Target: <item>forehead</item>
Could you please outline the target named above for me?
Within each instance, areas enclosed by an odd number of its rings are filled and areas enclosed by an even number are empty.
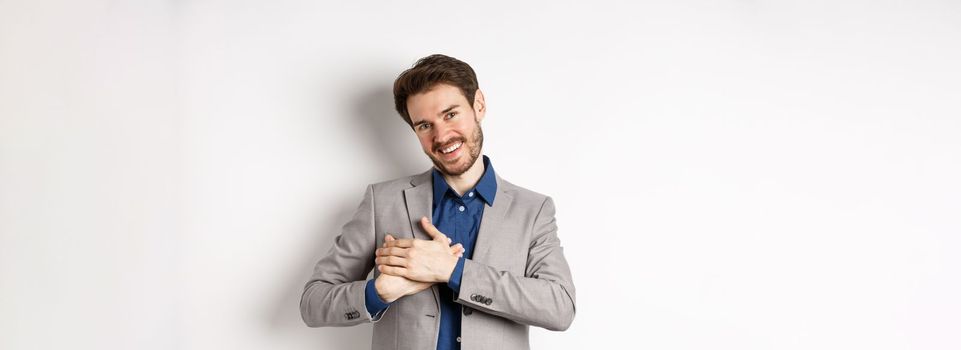
[[[441,112],[453,105],[467,106],[467,99],[458,88],[452,85],[441,83],[422,93],[410,96],[407,101],[407,109],[413,123],[416,123],[421,120],[438,117]]]

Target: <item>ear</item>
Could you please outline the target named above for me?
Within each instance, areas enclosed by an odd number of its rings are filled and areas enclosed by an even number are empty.
[[[480,89],[478,88],[475,93],[473,105],[475,116],[476,121],[479,122],[483,119],[486,113],[486,104],[485,100],[484,95]]]

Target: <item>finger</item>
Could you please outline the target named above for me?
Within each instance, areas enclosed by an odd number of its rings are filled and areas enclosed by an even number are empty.
[[[407,259],[401,257],[389,255],[387,256],[382,256],[375,259],[375,263],[379,265],[386,265],[400,267],[407,267]]]
[[[408,248],[413,246],[413,239],[397,239],[395,240],[387,241],[386,244],[387,247],[397,247]]]
[[[402,277],[406,277],[408,271],[406,268],[393,266],[382,265],[378,265],[378,270],[382,273]]]
[[[448,237],[447,240],[449,246],[452,242],[452,239]]]
[[[388,247],[385,248],[380,248],[375,251],[377,257],[388,256],[395,256],[404,258],[408,257],[408,248]]]
[[[385,241],[392,241],[396,239],[391,235],[391,234],[387,234],[385,237]]]
[[[439,240],[447,237],[442,233],[433,225],[426,216],[421,218],[421,223],[424,229],[429,236],[434,240]]]
[[[462,257],[465,251],[464,247],[459,243],[452,246],[451,245],[452,252],[455,256],[460,257]]]

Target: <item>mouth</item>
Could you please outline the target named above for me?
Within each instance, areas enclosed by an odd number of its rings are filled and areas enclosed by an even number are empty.
[[[460,155],[463,144],[464,143],[460,141],[458,141],[444,148],[439,149],[439,152],[444,160],[452,160]]]

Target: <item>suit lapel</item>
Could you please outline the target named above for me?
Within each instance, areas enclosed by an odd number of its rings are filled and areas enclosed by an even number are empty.
[[[484,209],[472,259],[481,262],[489,263],[491,259],[490,252],[492,246],[499,242],[504,242],[513,238],[504,236],[506,233],[501,230],[500,226],[504,219],[513,199],[509,193],[505,191],[505,184],[500,177],[495,174],[495,178],[497,182],[497,193],[495,197],[493,205]]]
[[[420,218],[425,216],[432,220],[432,215],[431,211],[432,205],[432,198],[433,191],[431,179],[431,170],[412,178],[411,183],[414,187],[409,188],[404,191],[405,200],[412,232],[414,238],[423,239],[427,240],[432,239],[426,233],[420,223]]]
[[[408,213],[408,217],[411,227],[411,231],[414,238],[420,239],[431,240],[430,236],[425,232],[420,222],[420,218],[426,216],[432,221],[432,210],[433,191],[431,170],[419,175],[413,177],[410,183],[413,187],[404,190],[404,197]],[[436,309],[439,314],[440,310],[440,301],[438,285],[434,284],[431,289],[435,302]]]

